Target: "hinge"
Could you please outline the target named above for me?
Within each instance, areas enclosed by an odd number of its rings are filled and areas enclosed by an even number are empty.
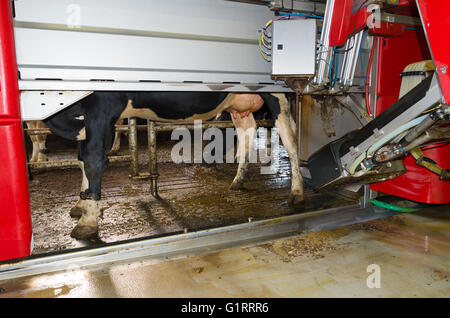
[[[16,15],[15,12],[15,0],[11,0],[10,3],[11,1],[11,8],[12,16],[14,19]]]

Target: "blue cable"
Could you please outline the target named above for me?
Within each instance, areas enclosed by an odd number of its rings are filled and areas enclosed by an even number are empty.
[[[339,58],[338,49],[337,47],[333,47],[333,53],[330,60],[329,77],[330,84],[333,88],[336,83],[338,78],[337,77],[339,66]],[[335,63],[335,70],[334,79],[332,79],[332,73],[333,63]]]
[[[324,17],[322,16],[312,15],[308,14],[292,13],[288,13],[280,12],[277,14],[285,16],[296,16],[307,17],[319,19],[324,19]]]
[[[338,79],[337,75],[339,70],[339,54],[337,48],[335,48],[336,50],[336,57],[335,61],[336,61],[335,73],[335,77],[333,81],[332,86],[333,86],[333,88],[336,83]]]
[[[334,62],[335,48],[333,48],[333,54],[331,55],[329,67],[329,79],[331,85],[332,83],[332,77],[331,79],[332,71],[332,67]]]
[[[364,30],[362,37],[359,53],[360,55],[361,68],[362,70],[364,83],[364,87],[365,87],[367,83],[366,82],[366,78],[365,73],[363,60],[362,55],[362,49],[364,41],[365,33],[366,35],[366,30]]]

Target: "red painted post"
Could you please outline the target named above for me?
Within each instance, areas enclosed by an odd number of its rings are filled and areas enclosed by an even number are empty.
[[[450,27],[450,2],[446,0],[437,0],[433,1],[417,0],[418,7],[426,34],[429,46],[436,67],[446,104],[450,104],[450,44],[448,40],[448,31]]]
[[[32,233],[28,182],[24,141],[20,112],[18,80],[11,7],[11,2],[7,0],[0,0],[0,261],[27,256],[31,254]]]

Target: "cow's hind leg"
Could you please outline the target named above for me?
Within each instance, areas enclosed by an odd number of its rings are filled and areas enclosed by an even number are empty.
[[[248,117],[241,118],[238,115],[235,119],[232,115],[232,119],[237,131],[238,139],[238,148],[237,155],[239,163],[237,173],[232,183],[229,188],[232,190],[238,190],[243,188],[243,182],[248,171],[248,164],[250,160],[251,151],[253,151],[254,140],[257,126],[254,118],[251,112]]]
[[[289,204],[294,205],[300,203],[304,200],[303,191],[303,180],[299,168],[297,149],[297,145],[295,135],[294,121],[291,115],[289,104],[285,94],[261,94],[275,121],[275,126],[277,129],[282,142],[288,153],[291,166],[291,192],[288,199]]]

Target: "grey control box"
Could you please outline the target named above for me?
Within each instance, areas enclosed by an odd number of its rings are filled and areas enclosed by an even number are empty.
[[[311,76],[315,75],[317,34],[317,24],[315,19],[299,19],[297,20],[280,20],[274,21],[272,43],[272,76]]]

